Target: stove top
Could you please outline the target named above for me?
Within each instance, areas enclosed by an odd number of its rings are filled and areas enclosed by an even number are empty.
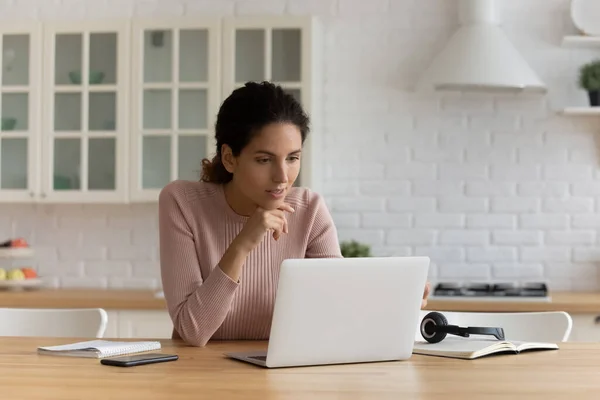
[[[546,283],[536,282],[530,282],[521,284],[497,282],[498,283],[469,283],[439,282],[433,289],[431,297],[434,298],[468,299],[485,300],[491,299],[496,300],[510,300],[519,301],[528,300],[549,301],[549,291]]]

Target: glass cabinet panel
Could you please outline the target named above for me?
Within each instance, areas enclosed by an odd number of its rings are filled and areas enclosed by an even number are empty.
[[[88,188],[91,190],[114,190],[116,187],[116,138],[90,138],[88,141],[88,158],[89,162],[88,167]]]
[[[54,140],[54,165],[53,186],[54,190],[81,190],[81,139],[75,138],[58,138]]]
[[[272,29],[272,80],[279,82],[297,82],[301,80],[301,31],[298,29]]]
[[[298,102],[302,103],[301,89],[288,89],[284,88],[284,91],[287,93],[292,95]]]
[[[149,89],[144,91],[143,100],[143,129],[170,129],[172,124],[171,121],[171,90],[161,90]]]
[[[171,181],[171,138],[168,136],[144,136],[142,146],[143,150],[142,167],[142,187],[145,189],[160,189]]]
[[[179,92],[179,129],[207,129],[207,95],[206,90],[181,89]]]
[[[55,45],[55,83],[58,85],[81,85],[83,53],[83,34],[70,34],[57,34]]]
[[[25,138],[3,138],[0,142],[0,189],[19,189],[24,190],[28,188],[28,140]]]
[[[54,116],[54,131],[82,131],[82,122],[81,93],[55,93]]]
[[[180,135],[178,143],[178,178],[180,179],[196,181],[200,179],[201,169],[201,161],[207,153],[207,136],[196,136]]]
[[[179,82],[206,82],[208,79],[208,30],[181,30],[179,40],[180,47],[179,52]]]
[[[172,50],[173,46],[172,31],[168,30],[154,30],[152,31],[145,31],[144,36],[144,44],[143,59],[144,63],[143,76],[144,82],[149,83],[163,83],[172,81]]]
[[[117,107],[116,102],[117,94],[114,92],[94,92],[89,94],[89,110],[88,129],[91,131],[114,131],[116,128],[116,109]]]
[[[7,34],[3,36],[2,51],[2,64],[3,68],[2,75],[2,86],[24,86],[29,85],[30,53],[30,37],[26,34]]]
[[[240,29],[236,31],[235,40],[235,82],[242,83],[248,81],[261,81],[265,79],[265,31],[262,29]]]
[[[26,131],[30,128],[28,127],[29,117],[29,110],[28,93],[3,93],[1,101],[2,103],[1,113],[2,117],[1,122],[1,131]]]
[[[107,84],[115,84],[117,81],[117,33],[91,33],[89,39],[89,72],[88,81],[90,85]]]

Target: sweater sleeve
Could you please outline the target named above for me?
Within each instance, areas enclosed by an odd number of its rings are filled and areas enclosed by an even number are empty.
[[[313,198],[311,202],[311,206],[315,211],[315,216],[312,224],[305,256],[307,258],[341,258],[342,256],[337,231],[332,217],[322,196],[314,192],[310,194]]]
[[[184,341],[195,346],[204,346],[219,327],[226,317],[239,284],[226,275],[217,264],[208,277],[202,277],[193,234],[185,214],[186,201],[185,190],[175,182],[164,187],[159,196],[159,232],[161,277],[167,307],[175,329]]]

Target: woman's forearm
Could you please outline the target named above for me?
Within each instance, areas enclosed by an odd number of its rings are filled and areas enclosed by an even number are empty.
[[[240,277],[247,257],[251,250],[251,246],[245,243],[244,239],[238,237],[234,239],[222,257],[219,263],[219,266],[224,273],[230,277],[233,281],[238,282]]]

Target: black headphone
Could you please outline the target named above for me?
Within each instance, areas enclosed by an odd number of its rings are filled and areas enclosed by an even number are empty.
[[[456,325],[448,325],[448,322],[444,315],[438,312],[430,312],[425,316],[421,322],[420,327],[421,334],[425,340],[431,343],[437,343],[443,340],[447,334],[451,334],[465,337],[469,337],[470,334],[491,335],[495,337],[499,340],[505,340],[504,331],[502,328],[492,327],[460,327]]]

